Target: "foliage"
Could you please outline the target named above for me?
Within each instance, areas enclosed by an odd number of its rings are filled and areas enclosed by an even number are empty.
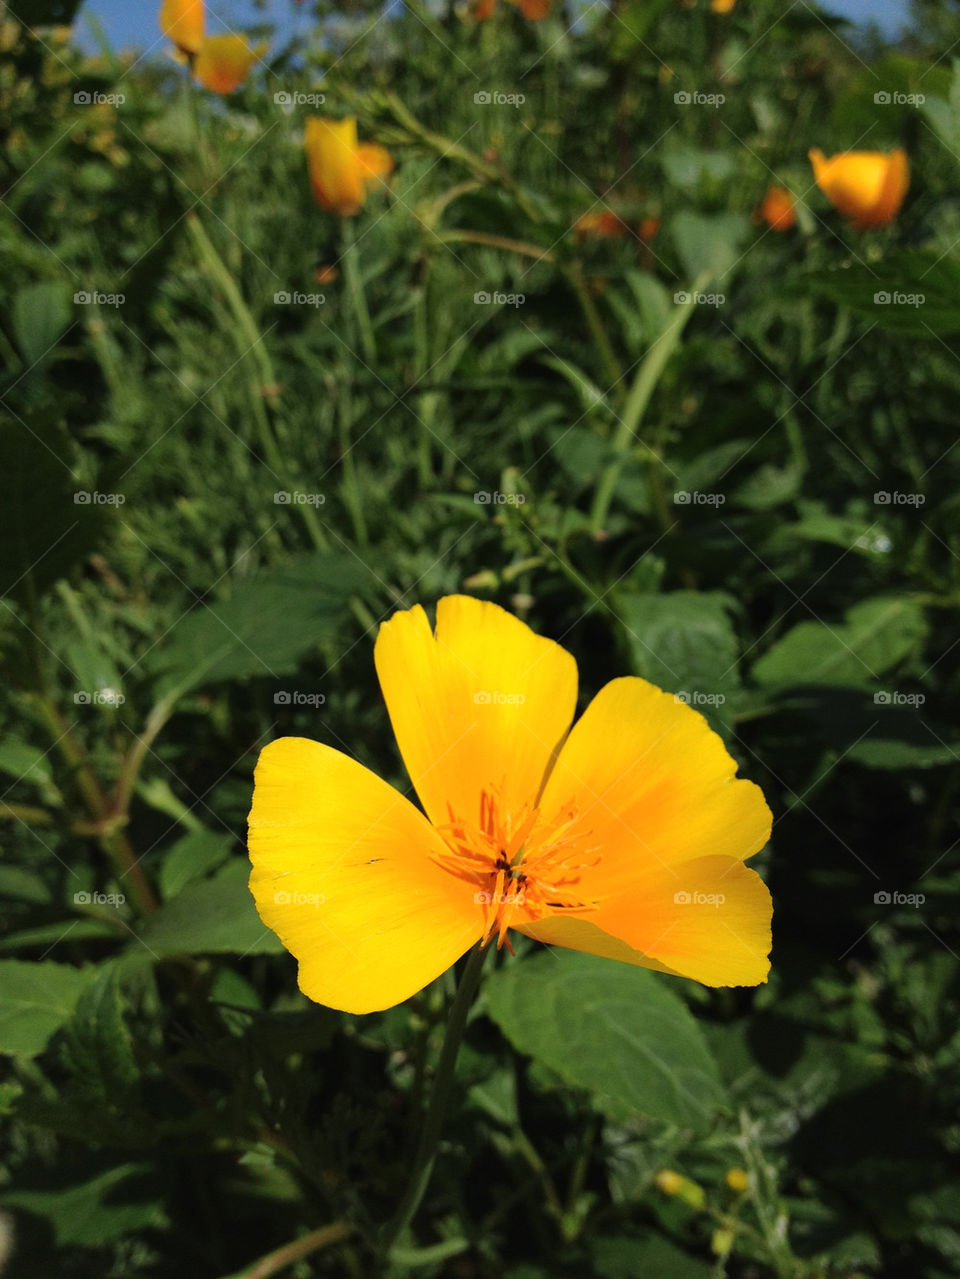
[[[296,991],[294,963],[258,920],[245,885],[244,824],[258,749],[281,733],[319,738],[404,786],[372,667],[376,625],[396,608],[461,589],[496,599],[575,652],[586,699],[614,674],[639,673],[702,709],[775,810],[773,840],[756,861],[775,895],[773,974],[765,988],[716,991],[573,954],[501,953],[469,1024],[435,1178],[390,1272],[464,1276],[943,1277],[960,1268],[956,870],[960,452],[957,448],[960,75],[919,27],[900,47],[859,47],[851,30],[808,4],[742,3],[724,17],[697,3],[629,0],[529,23],[509,4],[481,23],[460,9],[317,7],[316,25],[225,100],[195,94],[172,63],[76,51],[64,30],[2,22],[0,441],[2,625],[0,1048],[6,1059],[0,1201],[17,1238],[5,1275],[234,1277],[277,1248],[296,1276],[377,1274],[374,1243],[403,1192],[454,986],[450,973],[405,1006],[362,1019],[311,1005]],[[361,134],[391,149],[396,173],[352,221],[320,213],[311,202],[301,142],[306,113],[358,114]],[[805,152],[901,145],[911,153],[912,189],[895,225],[857,234],[814,190]],[[772,181],[798,197],[798,227],[779,234],[750,219]],[[575,231],[580,216],[612,209],[630,233],[608,239]]]

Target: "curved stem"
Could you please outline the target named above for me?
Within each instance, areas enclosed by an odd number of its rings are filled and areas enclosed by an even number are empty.
[[[479,944],[471,951],[461,977],[451,1009],[435,1077],[432,1095],[421,1133],[406,1193],[383,1237],[383,1252],[389,1254],[414,1217],[431,1177],[460,1045],[469,1012],[479,985],[487,948]]]
[[[262,1257],[251,1266],[227,1278],[230,1279],[265,1279],[301,1259],[320,1249],[345,1240],[353,1233],[351,1226],[344,1222],[335,1222],[311,1233]]]

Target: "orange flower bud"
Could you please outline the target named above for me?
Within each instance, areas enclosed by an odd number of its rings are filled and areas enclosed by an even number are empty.
[[[638,234],[640,239],[646,243],[651,242],[660,230],[661,222],[659,218],[648,216],[641,221],[638,228]]]
[[[759,218],[775,231],[784,232],[792,228],[796,222],[795,201],[791,191],[779,186],[770,186],[758,210]]]
[[[159,25],[164,34],[185,54],[193,55],[198,52],[203,41],[205,26],[205,10],[203,0],[163,0],[159,15]]]
[[[193,62],[193,72],[197,81],[208,90],[223,95],[231,94],[245,81],[254,63],[266,49],[265,43],[252,48],[245,37],[234,34],[207,36],[201,43]]]
[[[735,6],[736,0],[711,0],[710,6],[711,12],[718,14],[727,14],[731,12]]]
[[[377,144],[358,144],[355,116],[340,121],[319,117],[309,117],[306,122],[305,143],[310,178],[315,200],[321,208],[345,216],[355,215],[364,204],[369,184],[380,181],[393,170],[393,161],[388,151]]]
[[[748,1174],[744,1169],[738,1168],[730,1168],[725,1175],[725,1180],[726,1184],[730,1189],[740,1193],[744,1192],[749,1186],[749,1178]]]
[[[897,216],[909,186],[909,165],[906,152],[899,148],[889,153],[870,151],[848,151],[827,158],[819,148],[813,148],[808,152],[817,185],[832,205],[858,229],[885,226]]]
[[[609,210],[585,213],[576,221],[575,228],[578,239],[589,237],[602,238],[621,238],[629,233],[629,227],[619,216]]]

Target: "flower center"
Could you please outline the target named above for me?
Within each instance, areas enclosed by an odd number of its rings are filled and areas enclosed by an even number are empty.
[[[499,950],[514,919],[531,921],[556,912],[580,912],[595,909],[600,899],[583,893],[580,875],[598,864],[602,855],[598,848],[584,847],[588,832],[573,833],[579,815],[574,805],[549,823],[542,821],[538,806],[526,803],[516,814],[505,808],[495,787],[481,791],[477,822],[461,819],[448,804],[450,822],[436,827],[450,851],[432,856],[434,861],[449,872],[475,886],[475,900],[483,907],[485,928],[482,944],[486,944],[496,932]]]

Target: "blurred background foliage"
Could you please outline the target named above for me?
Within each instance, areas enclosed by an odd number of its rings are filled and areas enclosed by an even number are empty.
[[[291,732],[342,748],[405,787],[371,664],[376,624],[395,609],[461,589],[497,600],[575,652],[585,700],[611,677],[631,670],[695,701],[772,804],[774,838],[756,862],[775,895],[773,973],[760,990],[712,990],[570,954],[549,965],[533,952],[497,965],[470,1026],[437,1177],[390,1273],[462,1276],[895,1276],[943,1279],[960,1271],[957,862],[958,391],[960,79],[949,56],[959,30],[957,4],[915,4],[915,24],[895,48],[810,6],[632,0],[530,23],[506,3],[482,23],[460,8],[317,6],[313,39],[272,48],[244,88],[226,100],[195,93],[172,62],[76,51],[67,28],[74,5],[16,3],[0,27],[2,623],[0,1050],[5,1056],[0,1203],[7,1276],[379,1275],[374,1236],[401,1194],[453,984],[451,973],[403,1007],[362,1019],[311,1006],[296,990],[293,962],[259,923],[246,889],[244,826],[258,749]],[[302,127],[307,112],[358,116],[361,137],[388,146],[397,165],[389,187],[349,223],[314,208],[306,179]],[[900,146],[910,153],[912,186],[897,222],[873,233],[851,231],[814,188],[806,151]],[[797,227],[777,234],[753,216],[770,183],[795,193]],[[612,211],[627,233],[598,237],[579,218]],[[923,295],[920,305],[877,304],[879,292]],[[676,297],[695,290],[723,302],[688,306]]]

